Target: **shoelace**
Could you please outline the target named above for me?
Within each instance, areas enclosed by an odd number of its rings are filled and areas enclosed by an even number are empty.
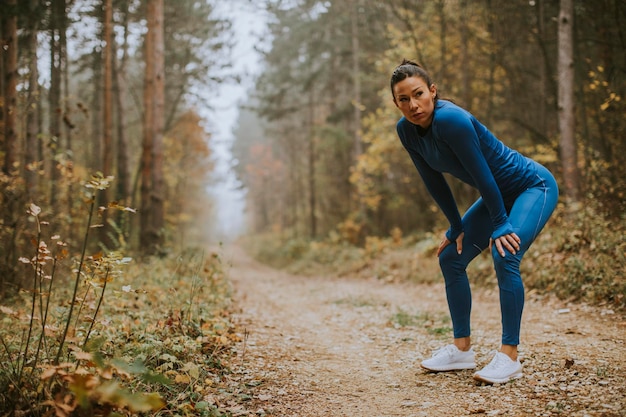
[[[484,368],[484,371],[488,371],[499,368],[500,367],[505,364],[505,357],[501,354],[496,353],[493,360]]]
[[[446,354],[449,356],[452,356],[454,352],[453,351],[452,345],[447,345],[438,349],[434,352],[433,353],[433,357],[441,355]]]

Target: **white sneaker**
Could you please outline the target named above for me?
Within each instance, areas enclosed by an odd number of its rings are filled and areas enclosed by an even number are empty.
[[[473,350],[463,351],[459,350],[454,344],[450,344],[439,349],[433,353],[432,357],[421,362],[421,367],[431,371],[447,371],[469,369],[473,369],[476,367]]]
[[[507,355],[501,352],[497,352],[491,362],[482,369],[474,374],[473,378],[476,380],[488,383],[505,383],[522,377],[522,366],[519,360],[514,361]]]

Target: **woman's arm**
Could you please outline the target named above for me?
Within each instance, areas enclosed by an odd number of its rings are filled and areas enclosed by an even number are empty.
[[[494,228],[492,235],[493,239],[512,233],[512,227],[509,222],[501,193],[480,147],[480,142],[475,129],[469,117],[462,113],[451,113],[445,115],[438,120],[437,126],[439,137],[448,144],[463,167],[470,176],[483,199],[490,214]]]
[[[439,172],[431,168],[421,156],[416,151],[406,148],[427,189],[450,223],[450,229],[446,232],[446,236],[450,241],[454,241],[463,231],[461,219],[454,197],[444,176]]]

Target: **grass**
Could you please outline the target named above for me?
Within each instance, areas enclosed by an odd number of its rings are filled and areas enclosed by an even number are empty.
[[[334,304],[339,305],[346,305],[359,308],[360,307],[373,307],[377,305],[377,302],[371,300],[371,299],[360,297],[350,297],[346,298],[342,298],[334,301]]]
[[[448,336],[452,331],[449,317],[447,313],[432,314],[427,312],[410,313],[403,309],[399,308],[396,313],[392,315],[390,321],[394,327],[418,327],[426,329],[427,333],[436,336]]]
[[[400,327],[405,327],[416,326],[424,323],[429,321],[428,314],[412,314],[402,309],[398,309],[398,311],[393,315],[391,319],[391,323],[395,326]]]

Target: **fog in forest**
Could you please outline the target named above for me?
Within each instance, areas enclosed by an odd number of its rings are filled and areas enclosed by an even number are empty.
[[[104,2],[56,0],[52,2],[12,2],[16,14],[0,13],[5,33],[3,118],[0,153],[11,197],[19,189],[14,208],[34,201],[49,209],[61,230],[77,243],[74,221],[83,209],[77,186],[95,173],[114,180],[98,205],[106,200],[130,206],[139,215],[106,220],[111,229],[101,233],[107,247],[149,248],[149,253],[198,241],[230,240],[244,234],[299,241],[327,239],[361,245],[369,238],[430,232],[446,226],[396,136],[395,125],[400,115],[389,94],[389,73],[406,57],[427,68],[440,95],[469,111],[507,145],[545,164],[558,178],[565,200],[577,203],[598,202],[598,214],[612,218],[623,214],[623,182],[624,70],[624,2],[578,2],[574,8],[553,0],[525,2],[437,1],[292,1],[276,0]],[[451,190],[462,208],[475,201],[476,191],[454,182]],[[19,210],[7,207],[5,225],[19,224]],[[20,236],[20,230],[6,226],[3,236]]]
[[[205,109],[210,124],[215,127],[211,143],[214,152],[215,170],[209,192],[213,196],[215,207],[213,211],[214,221],[209,225],[212,229],[210,233],[211,238],[220,241],[228,241],[240,236],[246,229],[245,202],[245,190],[232,168],[235,163],[230,148],[234,139],[232,134],[239,112],[239,107],[247,90],[252,87],[252,82],[259,69],[259,56],[254,50],[254,45],[258,42],[257,38],[263,30],[264,20],[255,8],[243,2],[223,2],[219,7],[219,13],[228,19],[232,19],[236,42],[233,53],[233,71],[243,76],[240,84],[228,83],[222,85],[214,104],[214,109]]]

